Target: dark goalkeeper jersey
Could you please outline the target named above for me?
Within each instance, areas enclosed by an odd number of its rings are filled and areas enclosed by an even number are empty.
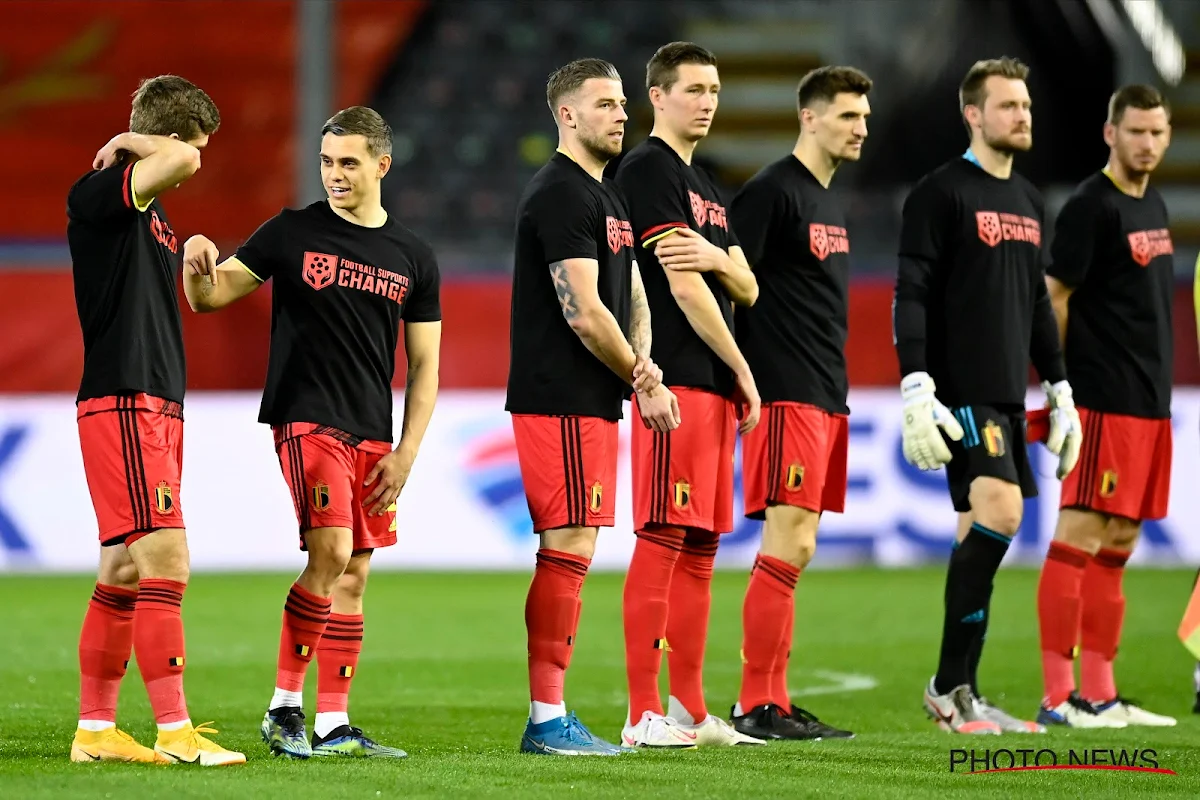
[[[925,370],[936,381],[939,399],[950,406],[985,405],[1013,408],[1024,407],[1030,359],[1042,378],[1055,383],[1066,377],[1057,330],[1044,279],[1042,240],[1044,213],[1042,197],[1026,179],[1015,173],[1007,180],[995,178],[967,158],[957,157],[920,180],[904,203],[894,310],[894,331],[902,375]]]
[[[260,280],[273,279],[271,336],[268,372],[258,421],[273,425],[298,421],[326,425],[364,439],[393,442],[392,383],[400,324],[441,321],[439,269],[432,249],[413,233],[391,218],[380,228],[366,228],[339,217],[324,200],[298,210],[286,209],[262,225],[237,251],[236,258]]]
[[[745,185],[730,205],[730,219],[758,281],[759,295],[755,306],[735,310],[736,339],[751,369],[763,402],[787,401],[811,404],[833,413],[847,413],[848,381],[844,351],[847,335],[850,243],[840,202],[791,154],[763,168]]]
[[[1066,367],[1077,404],[1093,410],[1150,418],[1170,417],[1173,357],[1172,299],[1173,287],[1173,250],[1167,210],[1160,193],[1150,187],[1141,199],[1124,194],[1104,173],[1097,173],[1081,183],[1058,216],[1051,252],[1053,262],[1046,272],[1074,290],[1069,302],[1066,348]]]
[[[87,173],[70,188],[67,200],[67,236],[71,255],[75,298],[84,344],[84,368],[77,399],[144,393],[182,404],[186,385],[185,360],[177,281],[182,264],[181,243],[173,232],[162,204],[157,198],[148,204],[140,203],[133,189],[134,162]]]

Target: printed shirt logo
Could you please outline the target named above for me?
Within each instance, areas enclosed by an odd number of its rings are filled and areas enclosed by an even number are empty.
[[[178,254],[178,241],[169,224],[158,216],[157,212],[152,210],[150,213],[150,229],[153,236],[158,242],[173,254]]]
[[[978,211],[976,214],[978,234],[981,241],[989,247],[995,247],[1004,241],[1026,242],[1041,247],[1041,227],[1039,222],[1031,218],[1013,214],[990,211]]]
[[[607,241],[610,249],[614,254],[618,254],[622,247],[633,247],[633,237],[631,225],[628,221],[621,220],[608,216],[606,220]]]
[[[850,246],[847,230],[842,227],[817,223],[810,223],[809,227],[810,241],[810,251],[820,261],[824,261],[830,254],[837,253],[849,254]]]
[[[1168,229],[1156,229],[1128,233],[1128,238],[1131,254],[1135,263],[1144,268],[1157,256],[1173,254],[1173,243]]]
[[[725,207],[718,203],[706,200],[697,193],[689,190],[688,196],[692,212],[698,227],[703,228],[706,223],[728,230],[728,226]]]
[[[333,254],[305,251],[303,259],[302,277],[304,281],[315,290],[319,291],[335,284],[339,287],[352,289],[383,296],[402,306],[411,282],[407,276],[371,265],[361,264]],[[632,235],[630,231],[630,245]]]

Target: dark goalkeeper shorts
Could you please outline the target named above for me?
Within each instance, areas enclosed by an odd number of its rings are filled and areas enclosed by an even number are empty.
[[[972,481],[979,476],[996,478],[1020,486],[1023,498],[1034,497],[1038,495],[1036,480],[1029,462],[1026,446],[1026,416],[1023,409],[1005,411],[989,406],[973,405],[951,409],[964,431],[963,438],[957,443],[946,438],[952,458],[946,467],[950,493],[954,509],[959,512],[970,512],[969,492]]]

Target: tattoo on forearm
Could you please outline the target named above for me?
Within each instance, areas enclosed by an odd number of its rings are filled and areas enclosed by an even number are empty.
[[[205,296],[211,295],[214,290],[214,285],[211,277],[206,275],[201,277],[200,287],[201,293]]]
[[[634,352],[640,356],[649,357],[651,349],[652,333],[650,311],[639,269],[635,263],[632,274],[630,326],[629,341]]]
[[[550,270],[556,293],[565,319],[569,321],[575,319],[579,313],[574,294],[564,261],[558,261],[550,264]]]

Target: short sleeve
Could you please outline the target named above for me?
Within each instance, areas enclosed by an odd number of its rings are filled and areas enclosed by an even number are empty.
[[[1095,240],[1103,225],[1103,208],[1096,199],[1087,195],[1076,195],[1069,199],[1060,212],[1056,221],[1053,240],[1050,248],[1049,265],[1045,271],[1068,287],[1075,288],[1085,280],[1095,258]]]
[[[405,304],[402,317],[406,323],[417,323],[442,321],[442,312],[440,302],[440,272],[434,251],[423,243],[416,257],[417,274],[412,291]]]
[[[236,251],[235,256],[254,277],[263,282],[271,278],[284,254],[285,232],[286,223],[282,212],[264,223]]]
[[[678,171],[665,155],[654,153],[631,164],[626,161],[618,171],[616,179],[630,207],[632,226],[639,245],[649,249],[657,241],[675,230],[690,228],[689,220],[691,212],[685,205],[686,188]]]
[[[773,228],[777,222],[784,199],[778,186],[772,180],[756,179],[748,182],[734,197],[730,207],[730,233],[737,232],[737,238],[751,267],[755,267],[763,258]]]
[[[72,218],[86,222],[105,221],[126,214],[133,214],[140,210],[135,205],[132,180],[136,162],[124,165],[118,164],[102,170],[94,171],[81,178],[69,191],[67,203],[68,213]]]
[[[899,257],[912,258],[932,263],[938,262],[948,244],[947,229],[954,224],[952,205],[942,188],[930,182],[916,186],[906,199],[903,206],[899,248]]]
[[[533,225],[542,244],[548,264],[573,258],[598,260],[597,233],[600,229],[602,212],[595,197],[589,192],[583,191],[565,182],[558,182],[550,185],[538,194],[530,209]]]

